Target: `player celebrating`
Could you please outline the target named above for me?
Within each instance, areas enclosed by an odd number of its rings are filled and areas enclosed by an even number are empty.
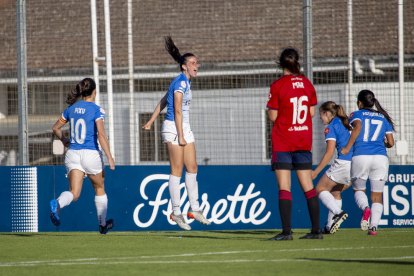
[[[198,200],[198,184],[196,180],[198,166],[196,162],[196,154],[194,142],[194,137],[189,122],[189,106],[192,99],[191,84],[190,78],[195,78],[199,67],[196,57],[192,54],[188,53],[181,55],[178,48],[175,45],[171,37],[165,37],[166,49],[176,62],[179,63],[182,73],[174,79],[170,85],[167,93],[161,100],[155,109],[151,118],[142,129],[150,130],[151,126],[161,111],[167,106],[167,113],[161,131],[163,142],[167,144],[170,159],[171,173],[169,180],[169,189],[173,211],[169,217],[176,222],[179,227],[185,230],[191,230],[191,227],[185,221],[180,209],[180,181],[184,165],[186,170],[185,179],[185,183],[191,208],[188,212],[187,216],[196,220],[203,224],[210,225],[210,223],[203,215],[203,210],[200,208]]]
[[[286,48],[281,54],[278,64],[279,68],[283,70],[283,76],[279,79],[273,82],[270,89],[269,100],[267,106],[270,120],[274,122],[272,133],[272,168],[275,172],[279,190],[279,207],[283,230],[284,231],[269,240],[292,240],[291,223],[292,202],[291,187],[291,170],[295,170],[300,184],[305,194],[307,200],[310,216],[312,223],[312,232],[300,238],[303,239],[322,239],[323,237],[319,228],[319,201],[313,185],[311,172],[312,166],[312,155],[310,151],[312,144],[312,118],[315,113],[315,106],[317,103],[316,93],[314,88],[310,81],[300,73],[299,54],[294,48]]]
[[[358,95],[357,103],[359,111],[353,112],[350,116],[350,121],[353,126],[351,135],[346,147],[341,149],[341,154],[348,155],[353,145],[354,149],[351,165],[351,177],[355,200],[358,206],[363,212],[363,217],[361,223],[361,229],[365,231],[369,229],[368,235],[377,235],[377,229],[383,211],[382,198],[383,189],[388,178],[388,172],[389,164],[386,149],[394,146],[394,140],[392,132],[394,129],[394,124],[392,119],[386,111],[382,107],[379,102],[375,97],[374,93],[368,90],[362,90]],[[371,185],[371,196],[372,206],[370,210],[368,200],[365,192],[366,188],[366,182],[369,177]],[[373,109],[374,105],[377,110]]]
[[[343,221],[348,217],[347,213],[341,210],[342,204],[340,193],[345,190],[350,186],[350,172],[353,149],[346,155],[342,155],[340,151],[342,147],[346,146],[349,140],[350,135],[349,131],[352,129],[349,124],[349,120],[342,106],[335,103],[335,102],[329,101],[322,104],[319,109],[320,117],[322,121],[323,125],[328,125],[325,129],[325,139],[327,144],[326,151],[320,163],[312,173],[312,178],[315,179],[321,171],[329,162],[332,158],[336,147],[338,152],[338,157],[331,166],[321,178],[316,186],[316,190],[322,203],[329,209],[328,220],[325,226],[322,230],[322,233],[335,233],[338,229]]]
[[[109,149],[108,141],[104,131],[104,120],[105,114],[104,109],[93,103],[96,96],[96,84],[91,78],[86,78],[77,84],[74,90],[69,93],[66,101],[69,105],[53,128],[54,133],[62,141],[65,146],[69,146],[65,158],[65,164],[69,180],[69,190],[62,193],[57,200],[53,199],[50,203],[51,211],[51,221],[56,226],[60,226],[60,209],[67,206],[78,199],[80,195],[85,175],[88,176],[95,190],[95,202],[99,224],[99,230],[101,234],[106,234],[108,230],[114,227],[114,219],[106,220],[108,200],[104,188],[104,165],[101,152],[98,146],[98,139],[108,159],[110,169],[114,170],[115,164]],[[70,124],[70,139],[64,136],[61,129],[68,121]]]

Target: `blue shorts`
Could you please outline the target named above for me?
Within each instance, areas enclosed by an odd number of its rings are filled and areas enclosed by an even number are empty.
[[[271,171],[280,170],[312,170],[312,154],[310,151],[298,150],[300,151],[288,152],[272,152],[271,165]]]

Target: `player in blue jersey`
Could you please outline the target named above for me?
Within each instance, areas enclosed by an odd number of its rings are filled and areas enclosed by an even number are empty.
[[[56,226],[60,226],[60,209],[67,206],[78,199],[80,195],[85,175],[87,175],[91,181],[95,190],[95,202],[99,224],[99,229],[101,234],[106,234],[108,230],[114,227],[114,219],[106,220],[108,200],[104,188],[104,179],[105,175],[102,155],[98,145],[98,140],[108,159],[109,165],[112,170],[115,168],[114,160],[110,152],[108,140],[104,130],[104,124],[105,110],[93,102],[96,96],[96,85],[93,79],[87,78],[77,84],[74,90],[69,93],[66,102],[70,105],[63,113],[52,129],[56,135],[68,149],[65,156],[65,164],[69,181],[69,191],[62,192],[57,200],[53,199],[50,203],[51,211],[51,221]],[[61,129],[68,121],[70,125],[70,138],[64,137],[63,133]]]
[[[157,117],[163,109],[167,106],[167,113],[161,131],[163,142],[167,144],[170,159],[171,173],[169,180],[169,189],[173,211],[169,217],[176,222],[179,227],[186,230],[191,230],[191,227],[185,221],[180,208],[180,181],[184,165],[186,170],[185,179],[185,183],[191,208],[188,212],[187,216],[196,220],[203,224],[210,225],[209,221],[204,218],[203,211],[199,206],[198,197],[198,184],[196,180],[198,167],[196,161],[196,154],[194,142],[194,136],[189,123],[189,109],[192,98],[191,85],[191,78],[195,78],[199,67],[197,59],[193,54],[189,53],[181,55],[178,48],[175,45],[171,37],[165,37],[166,49],[169,53],[180,66],[182,73],[174,79],[170,85],[167,93],[161,100],[155,109],[151,119],[142,127],[148,131]]]
[[[316,190],[321,201],[329,209],[328,220],[325,226],[322,230],[324,234],[336,232],[342,223],[348,216],[347,212],[342,211],[342,201],[340,193],[345,190],[350,186],[350,173],[352,153],[352,148],[346,156],[340,153],[341,148],[346,146],[349,140],[351,128],[349,124],[349,120],[342,106],[335,103],[336,102],[329,101],[322,104],[319,108],[320,118],[323,124],[328,126],[325,129],[326,151],[320,163],[312,173],[312,178],[315,179],[321,171],[326,166],[332,158],[336,147],[338,152],[338,157],[331,166],[321,178],[316,186]]]
[[[386,149],[394,146],[393,132],[394,128],[394,124],[392,119],[386,111],[382,107],[379,102],[375,97],[374,93],[368,90],[362,90],[358,95],[357,103],[359,110],[354,112],[350,115],[350,122],[353,128],[348,144],[340,150],[342,154],[348,155],[353,145],[353,155],[351,165],[351,177],[355,200],[358,206],[363,212],[363,217],[361,223],[361,229],[365,231],[368,230],[368,235],[377,235],[378,226],[383,210],[382,199],[382,195],[385,183],[388,179],[388,172],[389,164]],[[366,182],[369,177],[371,188],[371,197],[372,205],[369,209],[368,199],[365,192],[366,188]],[[374,105],[377,110],[373,109]]]

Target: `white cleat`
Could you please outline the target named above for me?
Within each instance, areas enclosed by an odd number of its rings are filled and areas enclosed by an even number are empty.
[[[182,214],[178,215],[174,215],[173,211],[170,215],[170,219],[177,223],[178,226],[182,229],[187,230],[191,230],[191,227],[186,223]]]
[[[188,218],[190,218],[194,219],[199,222],[205,225],[209,225],[211,224],[203,215],[203,210],[200,209],[199,211],[193,211],[190,207],[190,209],[187,214]]]

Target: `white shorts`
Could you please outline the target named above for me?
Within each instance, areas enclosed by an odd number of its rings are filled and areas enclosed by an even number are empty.
[[[339,159],[335,159],[334,162],[326,172],[327,177],[331,179],[333,181],[337,183],[347,185],[348,185],[349,187],[351,178],[350,175],[351,165],[351,161],[343,160]]]
[[[75,169],[79,170],[83,172],[87,175],[94,175],[98,174],[104,170],[104,164],[102,156],[102,152],[97,150],[91,150],[87,149],[77,150],[69,149],[66,153],[65,160],[65,164],[68,175],[71,170]]]
[[[162,140],[163,138],[163,143],[167,143],[170,142],[174,145],[178,145],[178,136],[176,128],[175,121],[165,120],[163,123],[161,130]],[[183,130],[184,138],[187,143],[194,143],[194,136],[189,123],[183,122]]]
[[[376,181],[388,181],[388,174],[389,164],[388,157],[383,155],[361,155],[352,157],[351,166],[351,180],[359,179],[366,180],[368,179]]]

